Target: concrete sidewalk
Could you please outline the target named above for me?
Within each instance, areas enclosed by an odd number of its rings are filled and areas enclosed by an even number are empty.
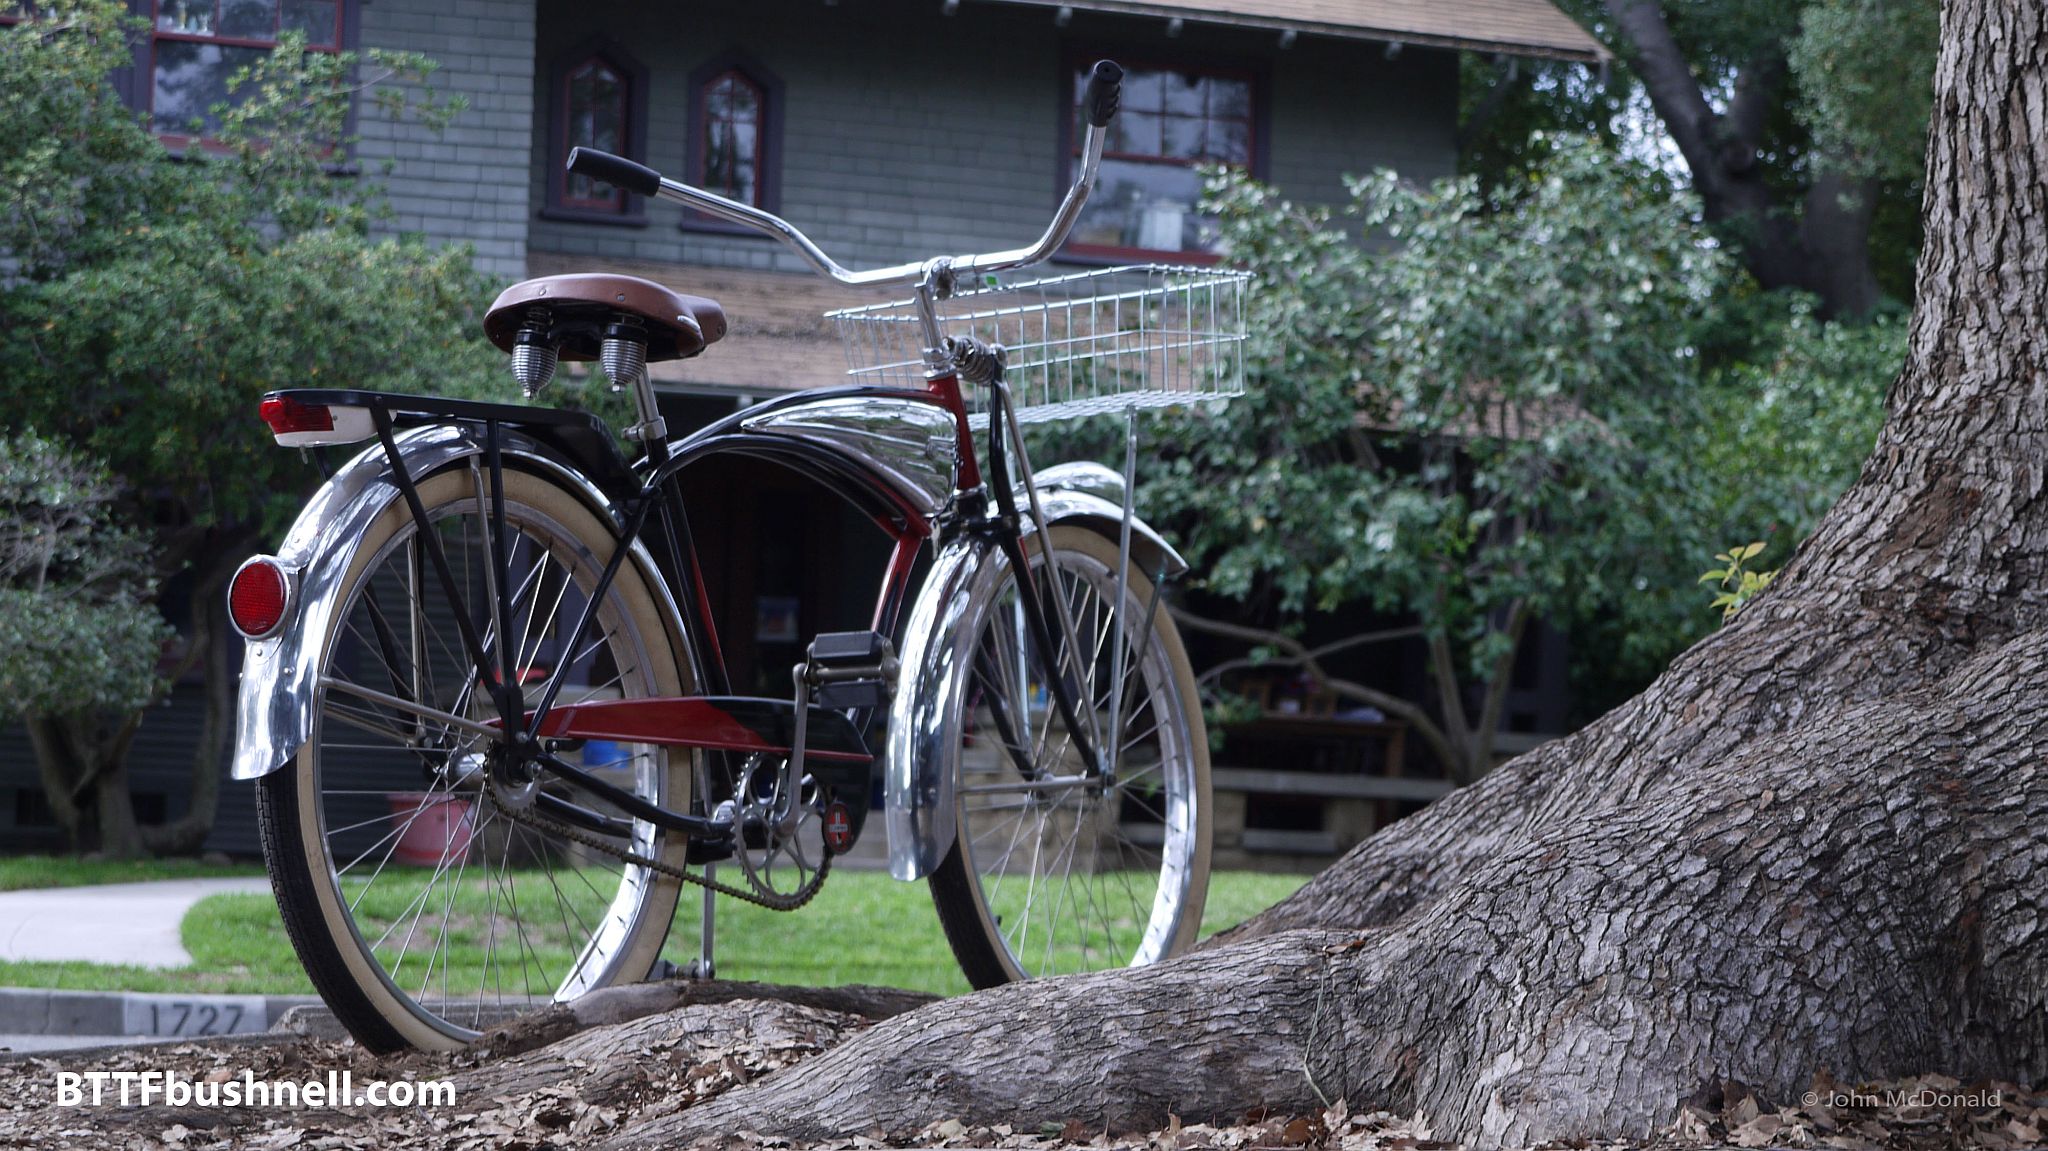
[[[189,966],[193,960],[181,944],[181,920],[197,901],[218,893],[271,891],[268,878],[192,879],[0,892],[0,961],[75,961],[169,968]]]

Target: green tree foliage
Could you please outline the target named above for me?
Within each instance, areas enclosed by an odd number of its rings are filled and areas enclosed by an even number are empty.
[[[1765,571],[1777,569],[1842,491],[1854,480],[1882,424],[1885,391],[1905,360],[1904,317],[1886,310],[1861,323],[1821,321],[1810,298],[1782,293],[1742,293],[1740,282],[1709,311],[1700,343],[1698,401],[1690,416],[1643,443],[1649,460],[1634,496],[1645,515],[1633,530],[1655,545],[1639,552],[1640,565],[1609,584],[1610,602],[1572,623],[1575,686],[1581,706],[1595,713],[1634,695],[1712,623],[1693,581],[1709,557],[1738,539],[1765,543],[1753,566]]]
[[[84,2],[0,32],[0,115],[35,127],[0,141],[0,251],[19,263],[0,320],[0,413],[82,445],[173,510],[161,543],[172,566],[215,548],[209,533],[277,522],[302,492],[308,470],[297,453],[277,451],[254,413],[254,399],[269,388],[319,385],[418,388],[419,365],[434,364],[435,383],[476,389],[502,369],[475,334],[476,306],[487,290],[462,252],[366,238],[380,207],[374,185],[335,167],[347,155],[346,116],[358,93],[386,80],[422,81],[432,69],[416,56],[311,53],[294,39],[249,71],[212,144],[170,156],[104,78],[129,60],[122,6]],[[412,105],[430,126],[448,118],[450,105]]]
[[[150,600],[155,582],[146,539],[115,521],[112,509],[117,489],[102,467],[82,460],[32,430],[0,441],[0,696],[21,712],[44,715],[86,711],[133,712],[155,696],[155,667],[169,630]]]
[[[1330,685],[1408,721],[1454,779],[1485,772],[1518,644],[1529,621],[1542,618],[1604,643],[1596,691],[1624,672],[1612,652],[1632,637],[1631,672],[1651,673],[1713,622],[1694,591],[1700,561],[1769,520],[1787,536],[1803,532],[1869,448],[1884,383],[1898,362],[1872,341],[1767,295],[1750,308],[1779,307],[1783,349],[1764,363],[1708,367],[1701,340],[1727,326],[1730,292],[1744,282],[1694,221],[1692,204],[1589,140],[1551,141],[1552,158],[1522,198],[1487,201],[1469,179],[1414,190],[1386,173],[1356,181],[1345,213],[1303,208],[1236,174],[1216,177],[1211,189],[1230,253],[1257,274],[1248,393],[1220,411],[1161,425],[1141,493],[1148,515],[1170,525],[1206,576],[1206,590],[1245,603],[1247,615],[1273,625],[1261,632],[1190,620],[1303,660],[1298,630],[1309,615],[1359,603],[1420,624],[1435,696],[1428,709],[1351,682]],[[1623,617],[1641,634],[1613,634]]]
[[[155,670],[170,630],[151,602],[154,581],[147,540],[114,519],[115,484],[101,467],[30,431],[0,440],[0,697],[25,718],[39,750],[49,744],[54,754],[39,757],[51,806],[74,844],[126,834],[118,804],[103,807],[113,826],[83,827],[94,794],[113,781],[140,710],[156,697],[160,682]]]
[[[1494,188],[1524,177],[1541,163],[1552,132],[1589,130],[1641,153],[1671,140],[1716,233],[1765,288],[1794,287],[1818,295],[1824,313],[1858,317],[1874,310],[1881,294],[1907,300],[1919,241],[1917,209],[1939,15],[1935,0],[1562,0],[1562,6],[1616,52],[1612,68],[1522,61],[1466,61],[1461,142],[1466,168]]]
[[[150,532],[160,575],[189,588],[190,662],[203,663],[209,682],[208,731],[194,764],[193,815],[168,829],[150,829],[115,850],[196,848],[208,830],[232,708],[228,631],[217,618],[222,589],[235,565],[287,519],[315,477],[301,453],[278,449],[254,414],[258,396],[272,388],[321,385],[494,394],[504,392],[502,361],[477,334],[490,287],[471,268],[468,252],[370,235],[383,210],[378,183],[356,170],[346,129],[352,106],[437,127],[462,108],[421,94],[433,66],[414,54],[309,52],[293,37],[235,82],[212,139],[172,156],[114,90],[108,74],[132,63],[126,5],[104,0],[38,6],[38,16],[0,32],[0,267],[0,427],[31,427],[104,461],[133,494],[121,513]]]
[[[1932,81],[1940,19],[1939,0],[1815,0],[1801,11],[1798,33],[1787,42],[1788,62],[1798,81],[1799,102],[1794,111],[1808,133],[1817,159],[1910,188],[1921,180],[1933,87]]]

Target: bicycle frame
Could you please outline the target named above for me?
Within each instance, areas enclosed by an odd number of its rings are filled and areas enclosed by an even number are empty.
[[[488,487],[487,629],[510,636],[509,602],[490,590],[511,586],[502,476],[507,463],[540,468],[579,496],[616,531],[618,543],[568,632],[576,649],[622,565],[632,562],[658,590],[707,695],[555,705],[568,665],[548,671],[532,698],[512,645],[500,643],[494,659],[469,612],[456,613],[462,646],[498,717],[487,723],[355,684],[345,690],[440,724],[493,738],[503,760],[536,766],[643,819],[705,841],[728,839],[732,830],[699,811],[667,811],[563,761],[544,740],[615,739],[731,754],[784,756],[784,787],[802,771],[858,796],[854,819],[864,819],[873,756],[862,737],[877,716],[730,696],[730,683],[677,475],[708,455],[737,452],[777,460],[854,500],[895,543],[878,592],[871,630],[903,644],[903,684],[891,706],[887,760],[892,872],[907,880],[929,872],[952,840],[952,779],[941,756],[945,671],[954,658],[935,607],[996,550],[1011,564],[1032,644],[1060,667],[1045,685],[1090,774],[1111,776],[1117,766],[1072,664],[1075,629],[1054,568],[1048,597],[1032,578],[1026,536],[1075,520],[1117,540],[1121,559],[1157,573],[1156,586],[1187,566],[1150,528],[1134,521],[1126,482],[1104,467],[1064,470],[1068,486],[1036,484],[1000,378],[992,384],[987,478],[935,306],[960,276],[1041,262],[1064,241],[1088,196],[1116,100],[1113,74],[1090,90],[1090,116],[1077,177],[1043,236],[1029,247],[851,273],[780,217],[674,181],[618,157],[572,149],[570,168],[776,235],[822,273],[849,285],[903,285],[913,289],[924,340],[925,388],[820,388],[751,408],[679,441],[648,435],[645,457],[629,468],[601,424],[587,414],[331,389],[275,392],[265,401],[350,412],[333,443],[373,433],[377,441],[332,478],[294,527],[275,562],[299,590],[292,627],[251,644],[243,681],[234,777],[251,780],[283,766],[308,739],[317,691],[316,645],[364,524],[402,501],[416,523],[427,521],[416,482],[465,459]],[[436,535],[421,532],[429,568],[450,603],[466,603]],[[555,816],[617,835],[623,822],[544,794]],[[939,548],[927,590],[905,621],[916,560],[927,542]],[[645,373],[633,381],[643,430],[662,427]],[[1121,507],[1083,488],[1117,490]],[[1125,654],[1120,629],[1115,652],[1119,673]],[[1008,452],[1018,457],[1014,490]]]
[[[992,548],[1018,549],[1035,523],[991,514],[981,471],[955,382],[925,391],[864,386],[818,389],[759,404],[673,443],[660,443],[631,469],[607,440],[590,435],[591,417],[547,409],[334,390],[279,392],[303,403],[368,409],[379,441],[340,469],[309,505],[278,554],[297,584],[296,625],[250,647],[243,679],[234,777],[251,780],[283,766],[308,738],[317,685],[312,636],[326,628],[327,597],[354,555],[350,544],[368,520],[409,495],[417,478],[471,459],[488,474],[512,463],[556,478],[615,526],[622,544],[588,600],[595,603],[624,561],[638,563],[677,620],[707,696],[585,705],[561,720],[548,684],[530,701],[518,674],[464,641],[492,692],[500,726],[520,715],[535,738],[615,738],[732,753],[787,754],[791,733],[769,713],[735,716],[716,626],[675,479],[687,466],[716,454],[745,454],[785,465],[852,500],[894,543],[879,584],[871,628],[902,643],[905,671],[891,711],[885,770],[892,872],[905,879],[922,876],[942,857],[952,832],[950,782],[939,753],[940,699],[912,684],[931,682],[943,647],[905,627],[916,560],[927,544],[937,550],[920,602],[941,603],[947,582],[973,570]],[[1080,523],[1114,540],[1123,513],[1111,498],[1122,478],[1100,465],[1066,465],[1039,477],[1045,521]],[[859,738],[876,716],[832,719],[814,709],[810,768],[865,776],[873,758]],[[541,754],[541,767],[652,822],[709,839],[723,834],[699,813],[665,811],[613,790],[557,756]],[[1166,542],[1141,523],[1135,525],[1133,559],[1149,572],[1177,575],[1186,565]]]

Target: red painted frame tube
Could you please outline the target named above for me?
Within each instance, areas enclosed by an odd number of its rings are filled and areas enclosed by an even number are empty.
[[[549,711],[536,734],[542,738],[589,739],[749,753],[786,755],[792,749],[770,740],[711,701],[701,697],[626,699],[557,706]],[[858,764],[872,763],[872,756],[807,746],[806,758]]]

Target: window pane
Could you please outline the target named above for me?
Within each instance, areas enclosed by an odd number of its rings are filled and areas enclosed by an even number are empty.
[[[1115,129],[1106,151],[1152,156],[1160,155],[1162,147],[1162,117],[1153,113],[1134,112],[1126,106],[1113,121]]]
[[[733,159],[729,197],[744,203],[754,203],[756,198],[757,148],[757,127],[750,123],[734,124],[731,131]]]
[[[1251,162],[1249,125],[1242,121],[1218,121],[1210,124],[1206,144],[1206,159],[1248,167]]]
[[[309,46],[338,46],[337,5],[333,0],[285,0],[282,12],[282,29],[305,31]]]
[[[756,158],[757,138],[755,125],[712,121],[707,124],[705,167],[705,183],[708,188],[730,198],[749,203],[754,201],[758,166]]]
[[[593,66],[573,75],[569,87],[570,143],[614,152],[618,150],[622,116],[621,86],[615,74],[601,66]]]
[[[158,3],[156,26],[159,30],[200,34],[213,33],[214,5],[211,0],[196,0],[192,3],[181,0],[166,0]]]
[[[1210,81],[1204,78],[1188,75],[1170,74],[1162,78],[1165,111],[1184,116],[1200,117],[1206,114],[1206,102]]]
[[[277,0],[221,0],[219,24],[214,30],[217,35],[249,39],[275,40],[277,28]]]
[[[1183,159],[1194,160],[1203,156],[1204,121],[1197,118],[1177,116],[1164,117],[1164,138],[1162,155]]]
[[[600,62],[594,62],[573,73],[569,79],[567,141],[569,146],[586,146],[617,154],[623,152],[624,118],[624,86],[619,75]],[[568,174],[564,187],[568,199],[614,205],[622,202],[622,195],[611,185],[579,174]]]
[[[703,184],[707,189],[729,195],[732,180],[732,169],[735,163],[733,144],[730,135],[730,126],[727,122],[713,119],[707,122],[706,133]]]
[[[155,68],[152,110],[155,131],[182,134],[190,132],[192,119],[203,120],[204,134],[218,129],[218,122],[208,111],[213,104],[228,101],[227,80],[235,72],[263,58],[265,49],[166,40],[155,43]]]
[[[1126,112],[1159,112],[1164,106],[1164,75],[1155,71],[1134,70],[1126,71],[1121,90],[1121,107]]]
[[[1212,117],[1250,119],[1251,106],[1250,83],[1244,79],[1210,79],[1209,113]]]
[[[759,103],[757,94],[753,85],[734,75],[730,83],[730,117],[736,121],[759,122]]]
[[[1093,246],[1166,251],[1205,250],[1213,240],[1213,224],[1193,211],[1201,192],[1201,176],[1186,166],[1105,159],[1101,165],[1098,189],[1085,208],[1072,238],[1075,243]]]
[[[761,112],[761,92],[738,71],[728,71],[714,78],[704,87],[703,150],[702,184],[709,189],[741,202],[752,203],[757,201],[759,165],[758,153]]]
[[[1072,240],[1082,246],[1156,252],[1197,252],[1213,250],[1217,235],[1216,220],[1197,214],[1202,180],[1194,165],[1216,161],[1248,167],[1251,157],[1251,85],[1247,79],[1179,70],[1133,69],[1126,72],[1121,113],[1111,130],[1097,190],[1085,208]],[[1087,66],[1080,66],[1073,77],[1076,108],[1075,148],[1079,148],[1079,103],[1087,78]]]

